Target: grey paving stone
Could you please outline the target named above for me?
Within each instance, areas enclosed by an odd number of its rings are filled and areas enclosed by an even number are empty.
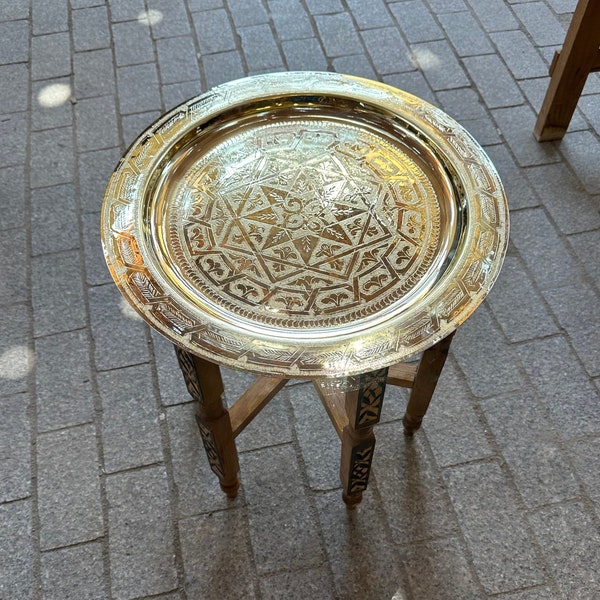
[[[561,143],[561,151],[588,193],[591,194],[600,194],[600,175],[595,167],[600,162],[600,140],[589,131],[585,131],[577,132],[571,131],[566,134]],[[593,204],[597,207],[597,201]]]
[[[389,8],[393,14],[401,29],[410,44],[416,43],[444,39],[444,33],[426,5],[422,0],[411,0],[409,1],[397,2],[389,4]]]
[[[201,94],[202,90],[199,78],[195,80],[165,85],[162,85],[162,94],[164,101],[164,106],[168,110],[188,100]],[[214,55],[209,58],[215,56],[221,56],[219,55]]]
[[[88,8],[72,11],[71,15],[72,21],[74,47],[76,51],[84,51],[109,47],[111,40],[109,28],[107,11],[105,6],[97,6],[99,7]]]
[[[263,600],[278,600],[285,597],[288,600],[304,600],[308,597],[314,597],[323,600],[334,600],[335,596],[333,586],[331,582],[331,578],[325,566],[317,569],[310,569],[305,571],[285,572],[269,576],[263,577],[260,582],[262,596]]]
[[[31,438],[31,425],[28,418],[30,399],[28,394],[20,394],[6,397],[0,397],[0,407],[3,417],[0,422],[0,503],[26,498],[31,494],[30,444]]]
[[[318,527],[310,512],[307,495],[303,488],[300,469],[291,446],[285,445],[260,450],[240,455],[240,464],[243,475],[242,483],[248,504],[249,531],[257,569],[260,574],[283,569],[297,569],[316,566],[322,564],[323,556],[318,534]]]
[[[245,56],[249,72],[260,72],[283,67],[282,58],[273,38],[273,34],[269,25],[256,25],[238,29],[238,33],[241,38],[242,50]]]
[[[506,337],[512,342],[519,342],[530,339],[551,335],[560,332],[546,307],[542,297],[532,285],[521,261],[516,256],[506,256],[500,275],[494,287],[487,300]]]
[[[582,598],[591,599],[600,594],[600,534],[596,520],[586,505],[579,502],[545,508],[530,516],[530,522],[545,556],[546,562],[556,577],[561,596],[567,598]]]
[[[104,470],[109,473],[155,463],[162,461],[163,457],[158,418],[158,412],[152,384],[151,372],[147,364],[98,373],[98,384],[102,407],[102,432],[104,455]]]
[[[564,164],[560,163],[527,169],[526,173],[528,178],[561,231],[567,234],[580,232],[600,227],[600,215],[598,211],[598,203],[587,194],[579,182]]]
[[[106,3],[101,0],[70,0],[71,7],[74,9],[86,8],[96,6],[100,6]]]
[[[413,439],[403,436],[401,423],[378,425],[376,432],[377,443],[373,461],[373,471],[377,487],[380,492],[382,503],[393,538],[395,543],[406,544],[451,535],[457,530],[457,524],[439,470],[429,453],[423,434],[416,434]],[[366,492],[363,502],[370,495]]]
[[[344,11],[344,7],[342,5],[340,0],[305,0],[307,6],[310,13],[314,15],[327,14],[339,13]]]
[[[24,179],[24,166],[16,166],[0,169],[0,189],[4,190],[0,197],[0,230],[10,229],[21,227],[25,224],[25,211],[24,206],[25,200]]]
[[[28,107],[28,80],[29,76],[28,69],[26,64],[12,64],[0,66],[0,78],[4,82],[0,90],[1,113],[7,113],[24,110]]]
[[[533,111],[527,106],[517,106],[509,108],[502,108],[492,111],[493,116],[497,123],[504,137],[520,166],[530,166],[557,162],[559,158],[556,144],[552,142],[541,144],[536,141],[532,133],[536,117]]]
[[[362,46],[359,38],[351,18],[349,14],[344,12],[336,14],[325,14],[316,16],[315,18],[320,35],[323,42],[326,54],[329,58],[340,56],[356,54],[358,52],[362,51]]]
[[[144,0],[128,0],[128,2],[111,2],[110,7],[110,16],[112,22],[133,21],[138,20],[141,14],[146,12],[146,9]]]
[[[29,26],[27,20],[18,20],[4,23],[0,22],[0,64],[27,62],[29,59]]]
[[[26,144],[25,142],[27,129],[26,118],[26,113],[20,112],[0,117],[0,136],[4,142],[0,146],[0,168],[8,166],[18,165],[25,163],[26,155]]]
[[[572,461],[586,491],[590,498],[595,502],[597,506],[600,505],[600,437],[577,440],[573,442],[569,445],[569,453]]]
[[[195,418],[195,405],[190,402],[186,404],[170,407],[166,410],[170,442],[171,460],[178,501],[178,514],[185,517],[206,513],[242,505],[244,500],[241,492],[234,501],[227,498],[220,488],[218,477],[211,471],[205,452],[198,427]]]
[[[500,143],[501,141],[500,133],[492,119],[488,115],[475,119],[461,121],[461,125],[482,145],[491,145]]]
[[[393,544],[389,537],[381,509],[370,494],[366,493],[359,508],[349,516],[341,497],[340,491],[317,495],[317,507],[329,562],[332,568],[334,581],[338,597],[343,598],[390,598],[399,593],[402,598],[406,583]]]
[[[386,7],[386,3],[382,0],[373,0],[368,3],[363,2],[360,0],[347,0],[347,4],[350,11],[358,25],[359,30],[388,27],[394,25],[392,18]]]
[[[79,234],[78,211],[75,187],[71,184],[66,184],[31,190],[31,218],[32,228],[31,243],[32,255],[36,255],[79,248]]]
[[[131,144],[155,121],[162,115],[161,111],[153,111],[129,115],[121,118],[122,123],[123,137],[125,146],[129,146]]]
[[[563,438],[572,438],[600,432],[600,415],[597,409],[599,398],[598,390],[591,383],[565,340],[561,336],[526,344],[516,348],[524,366],[551,418]]]
[[[56,77],[71,75],[71,46],[69,33],[65,32],[58,33],[33,37],[31,41],[32,47],[32,60],[31,71],[33,80],[40,79],[50,79]],[[23,39],[27,40],[28,36],[26,32],[22,32]]]
[[[381,75],[414,70],[415,66],[412,60],[408,49],[398,31],[396,27],[385,27],[387,28],[371,29],[362,32],[361,34],[376,70]],[[389,52],[389,48],[394,48],[394,52]]]
[[[484,101],[489,108],[495,108],[521,104],[523,101],[523,97],[518,87],[514,82],[511,75],[497,55],[469,56],[463,61]]]
[[[161,103],[158,78],[155,64],[137,65],[117,68],[117,82],[119,94],[119,106],[121,114],[128,114],[161,109]]]
[[[245,75],[240,54],[237,50],[227,52],[223,52],[211,55],[204,56],[202,59],[203,69],[206,80],[206,84],[208,89],[225,82],[241,78]]]
[[[29,600],[33,598],[33,578],[31,574],[33,563],[31,511],[31,504],[29,499],[8,504],[0,504],[0,563],[2,567],[0,571],[0,591],[6,600]]]
[[[101,370],[112,369],[148,362],[148,351],[146,337],[146,326],[132,309],[113,284],[89,289],[89,293],[92,333],[95,344],[95,363],[97,368]]]
[[[79,251],[70,251],[61,253],[36,257],[32,260],[32,297],[35,335],[40,336],[79,329],[86,327],[86,317],[83,299],[83,289],[81,273],[80,255]]]
[[[36,357],[36,380],[38,431],[45,431],[93,421],[93,393],[90,381],[90,372],[87,331],[79,330],[38,338],[35,343]]]
[[[596,230],[575,235],[569,236],[569,242],[574,249],[580,261],[590,276],[596,281],[600,281],[600,231]]]
[[[115,23],[112,27],[113,40],[116,62],[118,66],[130,65],[151,62],[155,61],[154,50],[149,28],[142,25],[137,21],[127,21],[125,22]]]
[[[194,12],[210,10],[224,7],[225,0],[187,0],[187,4],[190,12]]]
[[[62,128],[31,133],[31,163],[30,182],[32,188],[52,186],[57,184],[73,182],[74,176],[74,158],[73,135],[72,126]]]
[[[486,305],[479,308],[459,329],[453,342],[452,351],[467,379],[469,386],[474,394],[479,397],[487,397],[519,389],[525,385],[511,348],[504,342],[501,334],[493,322]]]
[[[295,386],[284,392],[290,397],[294,412],[295,427],[310,488],[314,490],[329,490],[341,487],[339,471],[340,466],[341,446],[339,438],[311,383],[303,385]]]
[[[384,82],[397,88],[412,94],[435,105],[437,101],[426,79],[420,71],[413,71],[409,72],[389,75],[383,77]]]
[[[37,439],[38,495],[38,507],[40,519],[40,545],[42,550],[46,550],[91,540],[103,535],[104,531],[100,493],[99,466],[94,425],[90,424],[38,435]]]
[[[325,56],[319,42],[316,38],[306,38],[300,39],[284,41],[282,45],[287,64],[290,70],[301,70],[326,71],[328,66],[327,58]]]
[[[113,98],[109,96],[84,99],[77,102],[75,107],[77,142],[79,151],[85,151],[109,148],[118,145],[119,139],[117,124],[117,114]]]
[[[158,384],[160,395],[161,405],[166,406],[190,402],[191,398],[185,386],[184,380],[175,355],[173,344],[156,331],[152,330],[153,351],[155,359],[155,365],[158,378]]]
[[[335,58],[331,61],[334,71],[338,73],[348,74],[376,80],[377,76],[368,58],[363,53],[358,55],[352,55]]]
[[[578,105],[579,108],[587,119],[591,126],[597,134],[600,134],[600,105],[598,101],[600,94],[593,94],[588,96],[581,96]]]
[[[269,18],[261,0],[237,0],[228,4],[229,8],[234,24],[236,28],[268,23]]]
[[[463,0],[428,0],[432,10],[436,13],[440,13],[455,12],[463,11],[467,8]]]
[[[101,208],[103,196],[111,175],[116,166],[121,154],[120,149],[116,147],[101,150],[78,153],[78,161],[80,192],[80,200],[82,212],[98,212]]]
[[[575,350],[588,372],[594,377],[600,375],[600,349],[597,338],[589,324],[600,323],[600,306],[597,295],[590,285],[581,284],[544,291],[544,295],[554,313],[557,317],[563,330],[567,333]]]
[[[5,304],[13,302],[26,301],[28,298],[28,284],[27,280],[28,270],[28,253],[26,233],[24,229],[13,229],[5,235],[0,238],[0,254],[5,262],[3,269],[3,276],[0,282],[0,303]]]
[[[183,35],[187,35],[190,31],[190,25],[186,9],[182,2],[172,2],[172,0],[148,0],[148,7],[149,11],[155,11],[161,14],[162,18],[151,24],[154,39]]]
[[[513,9],[526,30],[532,37],[536,45],[540,46],[557,45],[562,45],[565,37],[566,31],[560,22],[552,12],[545,2],[538,1],[521,4],[514,4]]]
[[[100,213],[87,213],[82,216],[82,228],[86,275],[86,282],[91,285],[100,285],[111,282],[112,280],[104,258],[99,234],[100,226]]]
[[[156,43],[158,55],[158,61],[161,80],[163,84],[172,83],[176,83],[200,78],[200,73],[196,56],[196,50],[191,36],[182,37],[159,39]]]
[[[440,15],[439,19],[446,32],[448,38],[456,50],[460,57],[486,54],[494,52],[489,39],[485,32],[482,30],[474,16],[468,11],[454,12]]]
[[[73,59],[75,95],[78,101],[84,98],[114,94],[115,90],[115,79],[112,52],[109,48],[90,51],[74,53]]]
[[[528,532],[518,500],[504,474],[496,463],[488,462],[461,466],[445,470],[444,477],[465,538],[473,559],[473,564],[481,583],[487,593],[498,593],[544,583],[543,564],[537,554],[534,542]]]
[[[555,600],[558,596],[558,592],[554,589],[548,586],[541,587],[530,588],[527,590],[506,594],[499,596],[503,600]]]
[[[201,54],[204,55],[236,49],[235,40],[227,14],[222,8],[193,14],[193,19],[200,50]]]
[[[533,191],[532,187],[524,176],[521,170],[516,164],[509,151],[504,145],[494,145],[485,147],[486,152],[492,160],[501,178],[507,198],[510,211],[525,208],[535,207],[539,205],[539,200]]]
[[[29,18],[30,13],[29,8],[29,4],[25,3],[21,0],[5,0],[0,6],[0,20],[16,20]]]
[[[518,29],[519,25],[511,10],[503,0],[467,0],[485,30],[489,32],[510,30],[511,29]]]
[[[102,544],[97,541],[83,545],[59,549],[41,554],[41,568],[42,592],[45,600],[64,600],[70,598],[81,600],[104,600],[106,596],[104,586],[104,573],[102,549]]]
[[[543,288],[558,287],[579,281],[582,275],[576,263],[566,249],[564,243],[542,209],[536,208],[517,212],[512,215],[511,224],[511,241],[517,248],[539,286]]]
[[[247,520],[242,510],[232,509],[184,519],[179,523],[185,573],[184,585],[188,598],[205,598],[211,600],[229,599],[234,600],[252,600],[258,597],[252,581],[255,576],[252,566],[252,560],[247,537]],[[212,550],[206,552],[207,547]]]
[[[423,424],[426,436],[438,465],[442,467],[489,457],[494,453],[487,440],[485,426],[474,411],[467,387],[451,361],[447,361],[437,386],[435,393]]]
[[[106,490],[108,502],[109,544],[112,596],[116,600],[126,600],[173,590],[177,587],[177,577],[174,561],[173,530],[167,478],[164,467],[157,466],[137,471],[133,471],[111,475],[106,479]]]
[[[73,98],[70,77],[65,77],[51,80],[51,82],[43,81],[32,82],[31,121],[31,127],[32,131],[38,131],[66,127],[71,127],[73,124],[73,108],[71,100]],[[70,97],[64,98],[59,98],[60,93],[64,94],[63,90],[70,93]],[[56,100],[53,102],[48,102],[48,96],[52,97],[56,93]],[[51,105],[65,98],[61,104],[55,106]]]
[[[484,106],[477,92],[471,88],[463,88],[437,92],[437,96],[441,104],[444,111],[457,120],[461,121],[483,117],[487,114]]]
[[[488,422],[512,474],[516,485],[525,504],[530,508],[577,498],[581,492],[571,464],[556,440],[558,436],[555,429],[545,416],[543,407],[529,391],[487,400],[481,404]]]
[[[445,41],[433,41],[421,44],[415,44],[412,46],[413,58],[425,76],[434,91],[448,89],[465,87],[471,85],[464,70],[457,60],[449,44]]]
[[[515,30],[492,33],[491,37],[505,63],[515,78],[519,79],[539,77],[545,77],[548,72],[548,67],[528,37],[523,31]]]
[[[407,572],[411,590],[414,597],[432,600],[456,598],[474,599],[482,597],[482,591],[476,579],[472,574],[468,562],[457,538],[447,538],[424,543],[411,545],[406,548],[403,558],[403,562]]]
[[[273,21],[278,38],[282,41],[314,37],[315,33],[309,17],[303,6],[299,0],[269,0],[268,4],[269,6],[271,18]]]
[[[33,348],[28,336],[29,320],[27,307],[23,304],[12,304],[4,306],[0,312],[0,328],[2,332],[0,339],[0,388],[0,395],[8,395],[28,391],[28,376],[34,364],[34,357]]]
[[[45,0],[32,0],[32,14],[33,34],[37,35],[65,31],[69,31],[68,16],[68,0],[58,0],[50,4]]]

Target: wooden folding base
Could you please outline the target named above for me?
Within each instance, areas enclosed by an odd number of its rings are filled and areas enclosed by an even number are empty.
[[[342,442],[340,475],[343,488],[343,500],[350,509],[362,500],[362,493],[367,487],[375,445],[373,426],[379,421],[386,384],[412,388],[403,422],[405,434],[412,435],[420,426],[428,407],[446,359],[453,333],[425,351],[419,363],[402,363],[358,376],[347,390],[330,390],[323,382],[315,381],[314,385]],[[235,438],[282,388],[289,379],[281,377],[260,376],[228,410],[223,401],[224,389],[219,366],[175,346],[178,360],[189,392],[196,402],[196,417],[211,469],[218,476],[222,490],[231,498],[236,497],[239,486],[239,465]]]

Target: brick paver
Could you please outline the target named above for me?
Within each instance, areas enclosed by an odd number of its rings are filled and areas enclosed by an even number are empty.
[[[537,144],[531,132],[548,82],[547,71],[553,52],[562,42],[575,0],[2,0],[0,8],[0,350],[0,600],[132,600],[261,599],[502,598],[506,600],[593,598],[600,597],[600,344],[600,176],[600,76],[591,76],[563,143]],[[168,108],[219,83],[259,72],[287,70],[342,70],[384,81],[435,103],[461,122],[486,148],[504,180],[511,210],[512,234],[505,268],[487,302],[459,331],[423,429],[410,441],[400,433],[405,391],[390,390],[382,419],[371,485],[359,510],[348,514],[340,498],[338,439],[310,384],[287,387],[239,438],[242,488],[236,501],[227,500],[211,474],[171,345],[144,325],[120,296],[104,264],[98,232],[103,190],[120,155],[141,130]],[[234,398],[253,376],[225,371],[228,399]]]

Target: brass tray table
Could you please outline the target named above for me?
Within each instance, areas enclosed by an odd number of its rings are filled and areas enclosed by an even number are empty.
[[[188,389],[197,402],[197,419],[211,466],[229,496],[237,494],[239,468],[234,438],[291,378],[312,379],[341,438],[343,498],[349,507],[358,503],[366,489],[375,442],[373,427],[379,418],[386,382],[412,388],[403,426],[408,434],[420,427],[455,331],[485,298],[500,270],[508,238],[508,213],[502,185],[490,160],[471,136],[445,113],[414,96],[373,81],[331,73],[298,72],[263,75],[227,83],[170,111],[136,139],[120,162],[108,185],[102,212],[102,240],[109,269],[123,295],[148,324],[174,343]],[[223,387],[218,364],[259,374],[258,379],[228,411],[222,402]],[[422,352],[419,363],[402,362]]]

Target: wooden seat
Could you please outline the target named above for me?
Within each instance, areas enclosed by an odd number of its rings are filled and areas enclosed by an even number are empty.
[[[576,8],[561,51],[555,54],[550,69],[551,79],[534,130],[534,135],[538,141],[560,140],[565,134],[589,74],[600,69],[600,2],[596,0],[580,0]]]

